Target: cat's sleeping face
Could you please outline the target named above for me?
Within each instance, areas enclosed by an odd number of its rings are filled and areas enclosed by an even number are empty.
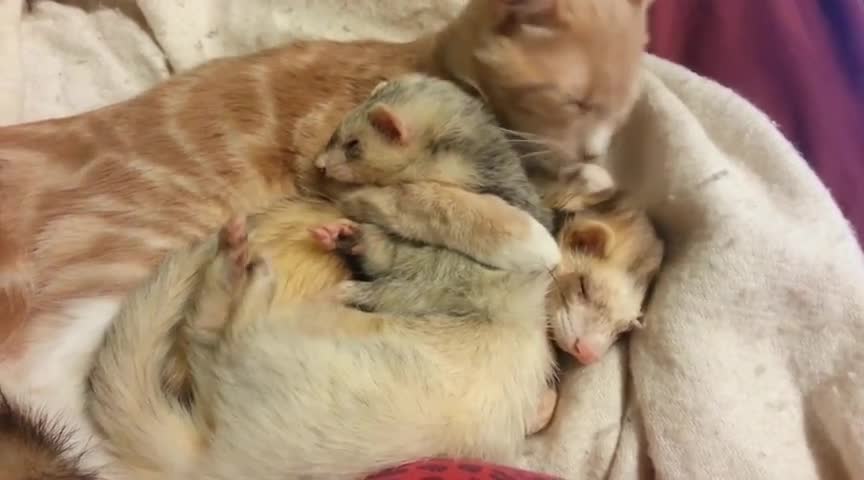
[[[614,133],[627,117],[638,95],[642,56],[648,37],[646,29],[647,9],[653,0],[486,0],[470,4],[461,20],[472,25],[474,43],[455,64],[459,66],[455,75],[470,84],[486,98],[505,127],[525,134],[518,143],[538,164],[557,169],[562,162],[590,160],[604,154]]]

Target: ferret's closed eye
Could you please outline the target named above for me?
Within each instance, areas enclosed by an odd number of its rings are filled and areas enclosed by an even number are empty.
[[[351,139],[345,143],[343,147],[345,151],[346,159],[351,160],[355,160],[359,158],[362,152],[360,143],[358,139]]]
[[[579,291],[580,297],[584,300],[589,300],[589,296],[587,284],[588,283],[586,278],[584,275],[580,275],[578,281]]]

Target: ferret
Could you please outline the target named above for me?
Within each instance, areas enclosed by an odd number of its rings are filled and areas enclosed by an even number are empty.
[[[563,259],[556,269],[556,278],[548,297],[548,307],[554,340],[558,346],[585,365],[600,359],[620,335],[633,329],[642,327],[642,311],[651,286],[661,267],[665,246],[646,212],[635,205],[625,192],[617,188],[606,170],[594,164],[585,164],[576,167],[566,174],[559,188],[551,190],[544,201],[559,213],[556,235]]]
[[[376,225],[359,220],[358,224],[325,225],[312,231],[318,241],[358,256],[371,282],[344,282],[319,298],[279,305],[273,303],[280,280],[268,260],[250,252],[243,222],[237,219],[221,231],[219,239],[177,254],[161,266],[153,278],[125,302],[95,359],[86,409],[119,463],[136,478],[356,478],[408,461],[431,456],[470,457],[505,463],[514,461],[526,432],[532,428],[555,367],[546,334],[545,298],[551,280],[546,268],[554,268],[560,257],[552,235],[538,245],[530,269],[513,271],[485,266],[459,251],[402,238],[387,230],[394,224]],[[320,164],[333,178],[352,183],[374,182],[391,187],[412,182],[499,191],[507,201],[533,213],[539,226],[552,221],[503,136],[484,109],[469,106],[478,103],[447,82],[411,76],[388,82],[344,120]],[[177,332],[184,332],[192,393],[185,401],[165,390],[164,370]],[[501,142],[502,148],[478,149],[482,142]],[[499,184],[478,176],[483,165]],[[437,108],[420,107],[433,101]]]
[[[80,456],[72,453],[71,432],[61,421],[50,418],[47,414],[26,407],[12,401],[0,390],[0,473],[2,480],[41,480],[45,479],[70,480],[97,480],[97,475],[81,465]]]
[[[544,206],[538,193],[527,177],[520,158],[485,104],[461,90],[454,83],[421,74],[406,74],[378,84],[362,104],[348,113],[329,140],[324,150],[315,160],[314,165],[328,178],[342,184],[384,186],[424,182],[454,186],[475,193],[490,193],[529,213],[548,229],[552,227],[551,211]],[[346,192],[344,186],[337,190],[336,195]]]

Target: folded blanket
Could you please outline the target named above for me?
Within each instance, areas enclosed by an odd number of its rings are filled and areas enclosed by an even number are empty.
[[[614,141],[609,162],[618,180],[644,202],[668,242],[668,257],[647,312],[647,327],[619,345],[599,365],[564,371],[560,404],[551,427],[529,441],[521,466],[570,478],[640,479],[644,478],[805,479],[864,478],[864,361],[859,346],[864,337],[864,257],[847,223],[823,185],[765,115],[727,89],[663,60],[647,59],[644,92],[631,119]],[[0,122],[23,121],[77,112],[126,98],[169,75],[218,56],[247,52],[298,38],[380,38],[402,40],[442,25],[464,1],[318,0],[314,2],[280,2],[273,0],[160,0],[116,1],[122,10],[107,10],[92,6],[112,2],[79,2],[87,11],[44,0],[18,20],[13,1],[6,0],[0,20],[1,87]]]

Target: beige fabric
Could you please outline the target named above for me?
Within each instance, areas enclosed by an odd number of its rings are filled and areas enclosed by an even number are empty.
[[[647,60],[645,92],[629,124],[616,139],[610,159],[617,177],[647,204],[669,242],[668,259],[647,314],[647,326],[594,367],[565,371],[559,408],[551,428],[529,442],[523,465],[574,479],[592,478],[631,479],[656,477],[667,479],[823,479],[864,478],[864,360],[859,345],[864,338],[864,260],[851,231],[823,185],[766,118],[738,96],[679,67],[652,58]],[[0,0],[0,122],[24,121],[78,112],[129,97],[170,74],[168,64],[179,72],[214,57],[251,51],[295,38],[379,38],[403,40],[444,23],[464,0],[318,0],[311,2],[260,0],[111,0],[83,2],[88,12],[43,0],[19,22],[20,0]],[[100,3],[123,7],[121,12],[93,7]]]

